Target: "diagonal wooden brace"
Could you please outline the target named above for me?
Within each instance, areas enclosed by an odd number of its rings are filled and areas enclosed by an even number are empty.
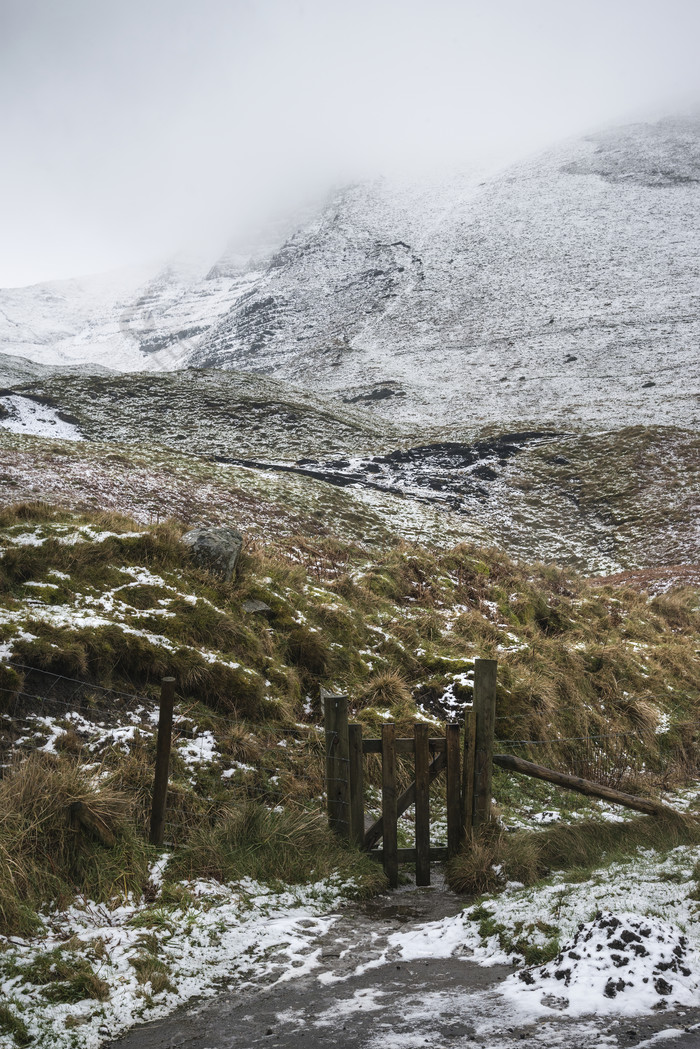
[[[370,849],[383,837],[383,815],[365,832],[363,847],[366,851]],[[415,803],[415,797],[416,789],[414,781],[397,800],[397,816],[400,816]],[[440,751],[428,767],[429,782],[433,781],[446,766],[445,751]]]

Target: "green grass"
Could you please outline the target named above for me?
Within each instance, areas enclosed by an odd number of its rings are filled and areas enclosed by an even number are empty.
[[[10,1000],[0,1003],[0,1034],[8,1035],[12,1038],[16,1046],[21,1047],[30,1045],[33,1040],[24,1021],[18,1016],[13,1007],[13,1000]]]
[[[139,789],[126,792],[126,775],[122,775],[122,790],[115,789],[118,771],[97,788],[72,756],[35,756],[13,767],[0,784],[0,934],[28,935],[38,930],[38,911],[48,903],[69,904],[77,893],[98,902],[113,902],[131,894],[138,899],[150,893],[149,866],[157,853],[145,841],[148,795],[139,809]],[[201,878],[229,881],[251,878],[279,886],[311,883],[335,874],[354,882],[356,895],[370,895],[385,885],[384,874],[366,855],[344,845],[328,829],[322,812],[291,805],[277,812],[258,802],[233,803],[230,794],[214,805],[191,791],[171,791],[169,816],[180,819],[181,835],[167,869],[167,880],[158,904],[168,908],[186,908],[190,898],[180,880]],[[105,846],[70,821],[70,805],[81,800],[114,831],[117,841],[113,847]],[[58,973],[52,981],[71,986],[50,993],[78,994],[79,979],[60,975],[62,960],[47,954],[41,969],[27,977],[41,984],[40,974]],[[146,767],[147,781],[152,782],[152,768]]]
[[[484,905],[479,905],[466,913],[471,920],[478,922],[480,936],[484,941],[496,936],[502,950],[509,954],[522,956],[527,967],[547,963],[558,954],[560,947],[559,931],[558,927],[540,920],[533,923],[517,921],[510,927],[497,922],[493,914]],[[533,942],[535,937],[546,936],[545,944]]]
[[[499,890],[507,881],[517,881],[530,886],[555,871],[569,871],[578,879],[585,879],[596,869],[630,857],[641,849],[647,849],[661,855],[680,845],[700,843],[700,821],[691,817],[679,816],[674,818],[645,816],[620,823],[591,819],[568,824],[561,822],[536,832],[520,831],[507,833],[494,824],[483,831],[472,844],[466,847],[447,864],[447,877],[450,885],[456,892],[479,895]]]
[[[26,966],[18,966],[16,972],[22,977],[23,981],[41,988],[41,994],[48,1002],[68,1004],[80,1002],[89,999],[104,1001],[108,999],[110,994],[109,986],[94,970],[86,958],[74,957],[63,948],[56,948],[50,952],[34,955],[30,964]]]
[[[179,540],[185,525],[176,521],[147,527],[115,515],[72,515],[37,504],[5,509],[0,521],[4,574],[0,592],[1,640],[12,642],[19,663],[156,696],[161,676],[175,673],[179,703],[198,728],[213,731],[221,762],[193,771],[174,753],[168,805],[176,847],[168,877],[254,878],[288,884],[340,871],[376,888],[376,867],[329,836],[319,813],[324,771],[319,688],[326,685],[349,693],[351,713],[374,736],[389,713],[401,735],[410,733],[418,703],[431,712],[451,682],[458,700],[468,701],[472,689],[454,676],[466,674],[476,656],[498,655],[497,749],[512,749],[504,741],[626,732],[623,752],[606,742],[598,750],[596,775],[616,776],[623,767],[645,765],[644,791],[679,780],[694,768],[700,693],[700,668],[696,656],[700,614],[694,592],[654,599],[549,566],[517,564],[501,552],[466,544],[444,551],[393,541],[378,554],[356,543],[310,535],[246,546],[235,582],[226,585],[193,566]],[[128,752],[113,747],[96,754],[106,775],[98,789],[80,769],[81,738],[66,730],[60,759],[32,759],[0,781],[0,926],[29,931],[42,903],[68,900],[76,890],[101,901],[146,889],[151,849],[145,844],[153,769],[153,740],[147,735],[132,741]],[[497,881],[491,867],[499,862],[514,880],[531,881],[560,865],[588,869],[617,848],[657,847],[695,831],[666,827],[658,841],[636,820],[621,826],[587,825],[486,839],[450,865],[451,882],[465,891],[485,891]],[[117,846],[110,850],[69,828],[65,815],[71,799],[102,807],[117,832]],[[525,802],[550,803],[551,791],[495,774],[498,802],[515,813]],[[584,773],[591,754],[576,742],[536,748],[540,762]],[[63,626],[41,619],[41,602],[58,605],[67,612],[93,607],[111,621],[103,627]],[[100,543],[61,544],[58,535],[83,523],[120,533]],[[41,683],[2,667],[0,674],[3,704],[14,689]],[[11,546],[7,537],[38,526],[48,538],[42,546]],[[147,570],[164,580],[139,584],[123,568]],[[270,611],[248,615],[242,604],[251,597],[266,602]],[[368,785],[379,783],[379,763],[371,758],[366,767]],[[236,761],[251,766],[225,781],[220,774]],[[660,713],[671,716],[669,732],[655,733]],[[114,609],[99,603],[101,596],[116,589]],[[54,591],[26,586],[32,582],[57,583]],[[408,763],[399,763],[402,786],[409,775]],[[153,639],[128,632],[146,627]],[[35,636],[17,638],[18,627]],[[294,745],[277,747],[282,735]],[[579,808],[575,799],[558,808]]]
[[[366,855],[346,846],[328,830],[324,814],[291,806],[280,812],[272,811],[265,806],[251,802],[228,812],[212,826],[194,828],[186,843],[174,855],[168,867],[168,880],[209,878],[224,882],[247,878],[271,884],[301,884],[320,880],[335,873],[356,880],[359,895],[370,895],[384,887],[385,880],[380,868]]]
[[[47,518],[45,507],[19,507],[22,519],[43,526],[49,536],[43,545],[6,548],[0,610],[27,609],[22,627],[36,638],[15,641],[16,659],[51,671],[132,688],[155,688],[162,674],[175,673],[182,694],[247,720],[300,719],[302,702],[329,681],[355,698],[355,707],[387,707],[405,721],[415,701],[434,709],[446,688],[476,655],[500,655],[497,735],[503,739],[537,739],[630,731],[638,737],[629,744],[651,769],[687,761],[697,724],[700,670],[695,654],[700,615],[693,592],[652,600],[548,566],[516,565],[505,554],[464,544],[446,552],[400,542],[387,545],[380,559],[358,545],[333,539],[296,537],[277,545],[248,545],[234,584],[223,584],[194,568],[179,541],[184,525],[173,522],[145,528],[123,518],[85,517],[94,527],[144,531],[139,537],[114,536],[101,543],[61,544],[50,532],[58,524],[66,528],[65,514]],[[113,623],[95,628],[58,626],[40,616],[37,601],[80,608],[118,586]],[[164,584],[137,585],[119,569],[129,565],[162,575]],[[653,733],[660,711],[673,708],[675,727],[662,738]],[[272,611],[262,616],[247,615],[241,606],[248,597],[264,601]],[[578,757],[560,746],[539,756],[565,765]],[[471,690],[457,682],[454,693],[467,702]],[[129,631],[144,629],[163,641],[159,644]],[[54,591],[25,586],[29,582],[57,584]],[[214,650],[222,662],[211,662],[201,649]],[[71,577],[62,581],[50,573],[57,570]],[[455,605],[460,613],[445,623]]]
[[[74,759],[35,755],[14,765],[0,782],[0,932],[26,934],[36,931],[38,923],[37,912],[45,903],[69,904],[78,893],[99,901],[107,901],[131,891],[140,893],[147,880],[149,861],[153,853],[137,832],[130,819],[131,798],[105,785],[96,787]],[[79,800],[117,833],[117,844],[109,849],[78,829],[70,819],[70,806]]]

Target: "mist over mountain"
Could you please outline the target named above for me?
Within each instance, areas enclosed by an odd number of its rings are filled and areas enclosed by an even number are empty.
[[[276,230],[257,246],[233,247],[220,259],[191,269],[179,262],[147,276],[139,272],[0,292],[0,350],[43,363],[99,363],[117,369],[231,368],[260,373],[325,392],[338,399],[377,408],[394,419],[479,424],[515,420],[617,425],[633,422],[694,424],[698,417],[700,317],[700,119],[687,118],[623,127],[569,143],[486,177],[456,176],[433,182],[374,181],[346,187],[289,234]]]

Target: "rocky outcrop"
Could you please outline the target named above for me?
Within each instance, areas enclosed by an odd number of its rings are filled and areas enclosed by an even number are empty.
[[[182,536],[182,543],[189,548],[193,559],[198,566],[227,582],[231,581],[235,572],[243,542],[243,536],[234,528],[197,526]]]

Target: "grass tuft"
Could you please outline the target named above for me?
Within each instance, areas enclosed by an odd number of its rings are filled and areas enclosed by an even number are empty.
[[[38,923],[36,912],[46,902],[67,903],[79,892],[99,901],[108,901],[129,891],[140,892],[147,879],[149,848],[137,836],[129,821],[130,803],[127,796],[106,785],[94,786],[75,761],[70,758],[36,754],[13,766],[0,782],[0,931],[8,935],[34,932]],[[71,820],[71,805],[80,801],[118,836],[116,847],[106,848],[90,837]]]
[[[580,874],[628,857],[641,849],[649,849],[662,854],[682,844],[700,844],[700,820],[680,814],[677,819],[666,817],[641,817],[618,823],[589,820],[568,824],[562,822],[536,832],[522,831],[507,833],[495,823],[486,827],[471,845],[466,847],[447,864],[448,883],[456,892],[478,895],[496,891],[508,881],[517,881],[529,886],[554,871],[575,870]]]
[[[386,884],[381,869],[368,857],[346,846],[329,831],[323,815],[291,805],[281,811],[274,811],[258,803],[250,802],[233,809],[215,825],[195,827],[186,842],[168,865],[168,878],[176,880],[202,878],[225,882],[247,877],[264,882],[298,884],[319,880],[336,872],[345,877],[356,878],[360,894],[371,894]]]

